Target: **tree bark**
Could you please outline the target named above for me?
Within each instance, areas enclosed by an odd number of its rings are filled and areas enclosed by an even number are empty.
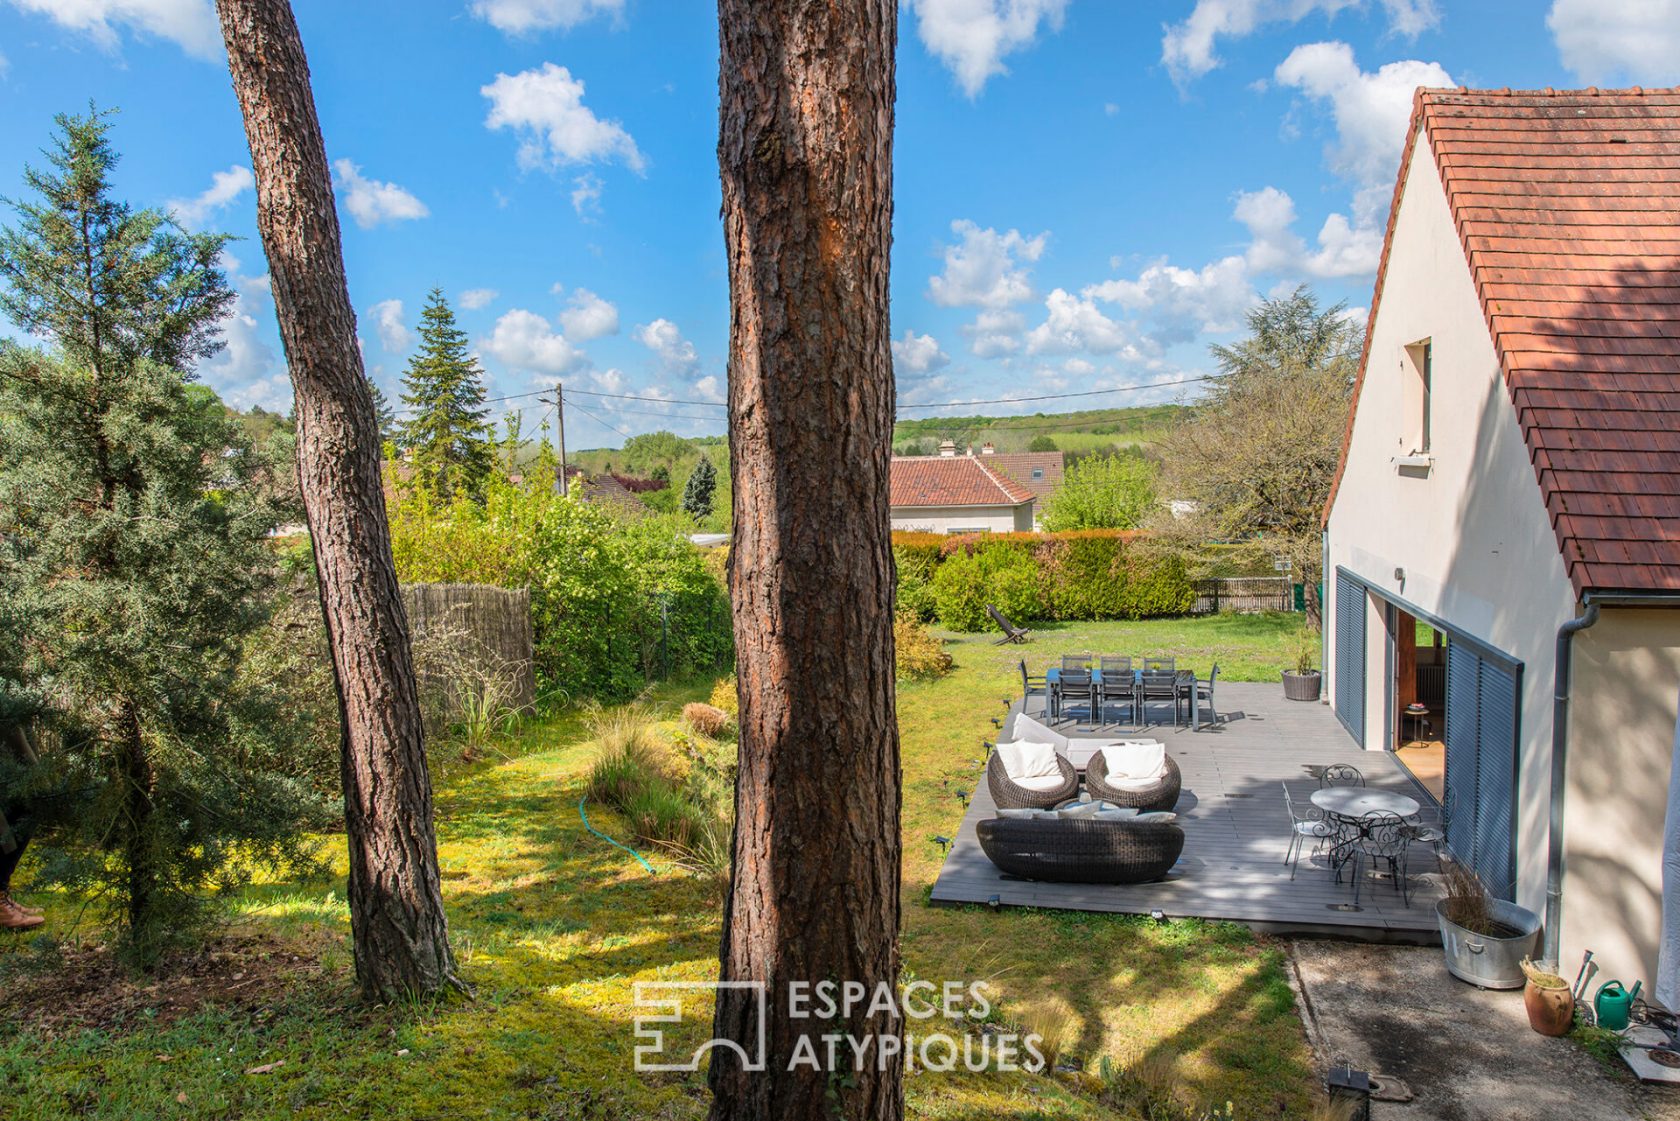
[[[339,224],[301,38],[287,0],[218,0],[217,6],[256,177],[258,225],[268,260],[280,331],[296,395],[299,477],[314,549],[323,614],[332,652],[342,720],[342,772],[349,851],[349,891],[356,977],[365,996],[380,1001],[459,988],[440,891],[431,793],[407,622],[394,567],[380,472],[379,438],[370,388],[363,371],[343,264]]]
[[[711,1051],[712,1118],[739,1121],[901,1117],[902,1060],[877,1063],[879,1039],[902,1034],[898,1017],[853,1013],[822,1021],[790,1014],[791,983],[860,982],[871,992],[896,983],[899,966],[901,780],[894,697],[893,590],[888,478],[895,395],[890,353],[889,275],[896,1],[862,0],[839,4],[800,0],[720,0],[720,166],[731,297],[729,396],[734,521],[730,573],[741,709],[733,878],[724,918],[721,979],[765,984],[767,1070],[749,1073],[727,1049]],[[751,1049],[760,1029],[757,1002],[741,989],[718,992],[716,1032]],[[843,1044],[832,1068],[822,1035],[833,1031],[870,1041],[860,1063]],[[794,1062],[803,1037],[822,1060],[820,1071]]]

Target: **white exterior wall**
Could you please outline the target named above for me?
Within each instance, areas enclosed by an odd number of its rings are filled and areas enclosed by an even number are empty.
[[[920,507],[894,507],[891,511],[891,529],[901,531],[947,533],[960,529],[982,529],[992,532],[1030,532],[1033,528],[1033,502],[1019,505]]]
[[[1339,566],[1523,663],[1517,811],[1518,902],[1544,910],[1554,645],[1557,626],[1575,615],[1575,601],[1482,311],[1426,138],[1420,135],[1409,167],[1351,438],[1347,465],[1328,520],[1326,634],[1334,636],[1335,572]],[[1410,451],[1404,402],[1405,346],[1428,338],[1433,344],[1431,469],[1425,477],[1401,474],[1391,460]],[[1387,636],[1380,608],[1367,603],[1367,690],[1365,744],[1374,749],[1387,747],[1391,738],[1385,723]],[[1334,657],[1325,659],[1326,697],[1335,697]]]

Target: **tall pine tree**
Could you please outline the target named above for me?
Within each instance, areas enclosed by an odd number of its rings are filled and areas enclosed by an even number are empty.
[[[478,494],[493,464],[493,432],[487,420],[483,371],[469,350],[467,334],[456,325],[454,313],[440,289],[434,288],[422,313],[419,348],[405,371],[403,401],[410,413],[401,426],[401,447],[408,453],[418,479],[445,500],[458,491]]]
[[[54,798],[57,876],[113,914],[127,958],[144,967],[191,930],[210,894],[256,862],[300,859],[304,793],[280,775],[284,749],[261,724],[241,718],[241,644],[265,618],[274,567],[265,536],[282,516],[282,471],[262,457],[211,390],[191,383],[191,365],[220,348],[218,327],[234,296],[216,262],[227,237],[182,232],[157,210],[132,210],[111,195],[108,115],[60,116],[48,167],[24,175],[34,200],[16,203],[17,226],[0,231],[0,311],[40,344],[0,341],[0,602],[0,643],[10,655],[0,666],[0,694],[44,697],[42,781],[77,796]]]

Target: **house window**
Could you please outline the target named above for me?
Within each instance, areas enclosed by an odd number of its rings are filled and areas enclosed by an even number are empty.
[[[1031,478],[1034,480],[1042,480],[1044,477],[1044,470],[1040,467],[1035,467],[1031,469]]]
[[[1432,340],[1425,339],[1405,347],[1402,368],[1403,387],[1402,398],[1404,430],[1401,437],[1402,453],[1413,455],[1427,455],[1431,447]]]

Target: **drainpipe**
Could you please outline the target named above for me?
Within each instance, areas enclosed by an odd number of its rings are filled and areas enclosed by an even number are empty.
[[[1562,884],[1564,872],[1564,839],[1563,832],[1571,675],[1572,642],[1575,635],[1593,626],[1599,620],[1600,610],[1598,603],[1589,601],[1580,617],[1566,621],[1558,628],[1554,669],[1555,679],[1551,765],[1551,781],[1548,838],[1548,872],[1542,957],[1560,965]]]

